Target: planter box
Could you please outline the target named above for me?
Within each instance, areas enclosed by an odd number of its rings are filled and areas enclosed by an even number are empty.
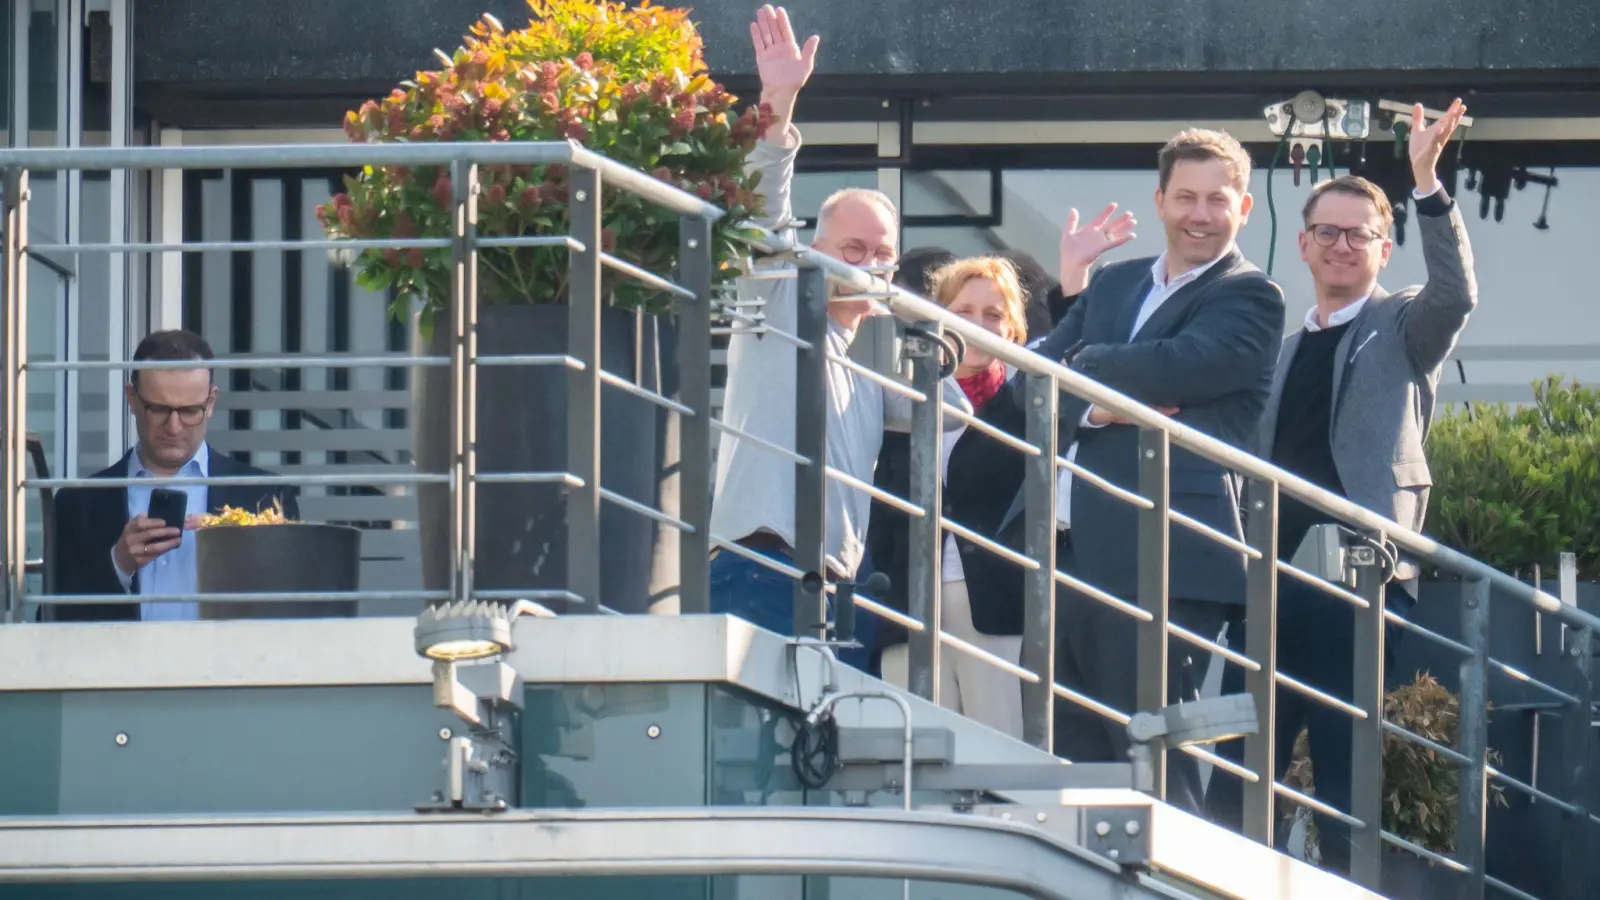
[[[314,523],[291,523],[278,525],[222,526],[199,529],[194,533],[197,557],[197,587],[200,592],[224,594],[276,592],[351,591],[359,589],[360,530],[352,527]],[[264,602],[237,604],[201,603],[200,618],[204,619],[351,617],[357,614],[355,601],[280,603]]]
[[[557,366],[497,366],[478,369],[477,430],[478,473],[568,471],[566,420],[571,371]],[[496,484],[478,488],[475,583],[480,589],[567,589],[566,489],[551,484]],[[608,386],[601,386],[601,485],[627,498],[678,515],[676,417],[649,402]],[[602,603],[622,612],[635,614],[677,590],[677,531],[603,500],[600,514]],[[677,383],[669,321],[606,306],[601,314],[601,359],[604,370],[671,397]],[[478,345],[480,355],[567,353],[568,309],[565,305],[481,306]],[[448,469],[452,402],[449,369],[431,366],[414,372],[413,436],[418,471],[443,471]],[[432,591],[449,588],[449,494],[444,485],[420,485],[418,491],[424,586]],[[448,320],[442,317],[427,352],[449,355]]]
[[[1500,769],[1512,777],[1590,809],[1600,808],[1600,779],[1593,779],[1587,798],[1562,797],[1560,718],[1540,710],[1556,699],[1541,690],[1491,669],[1488,680],[1490,704],[1489,746],[1501,755]],[[1537,896],[1555,896],[1558,891],[1561,813],[1547,804],[1539,804],[1512,788],[1503,791],[1509,806],[1489,805],[1485,847],[1489,874]],[[1490,599],[1490,655],[1498,661],[1562,690],[1566,688],[1560,653],[1562,628],[1552,616],[1540,616],[1524,602],[1496,594]],[[1388,680],[1390,688],[1411,678],[1418,671],[1427,670],[1452,692],[1460,692],[1460,655],[1417,635],[1405,633],[1396,650],[1396,664]],[[1460,582],[1421,582],[1418,602],[1407,618],[1437,633],[1459,641],[1462,588]],[[1600,614],[1600,583],[1579,583],[1578,606],[1585,611]],[[1590,772],[1600,771],[1600,730],[1595,730],[1587,762]],[[1600,853],[1591,862],[1590,882],[1600,884]],[[1559,597],[1559,583],[1546,580],[1542,590]]]

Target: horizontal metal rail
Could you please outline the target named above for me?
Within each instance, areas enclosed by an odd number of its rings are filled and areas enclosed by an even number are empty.
[[[446,473],[356,473],[344,474],[201,476],[95,477],[25,479],[22,487],[30,489],[105,489],[141,486],[163,487],[227,485],[237,486],[312,487],[340,486],[449,484],[452,478]]]
[[[51,594],[30,595],[28,599],[41,605],[137,605],[151,603],[274,603],[332,601],[378,601],[383,600],[420,601],[451,600],[450,591],[407,590],[391,591],[359,591],[270,592],[217,594],[191,593],[163,595],[108,594],[55,595]]]
[[[415,356],[397,353],[391,354],[342,355],[311,354],[264,357],[247,356],[205,360],[87,360],[69,361],[53,360],[29,361],[22,366],[27,370],[44,372],[67,371],[133,371],[209,369],[214,370],[245,370],[257,368],[350,368],[373,367],[449,367],[451,358],[444,356]]]
[[[722,209],[695,196],[569,141],[565,142],[475,142],[131,147],[25,148],[0,150],[0,168],[55,171],[76,171],[284,168],[345,168],[446,165],[458,161],[488,165],[528,165],[563,163],[599,172],[605,185],[619,188],[675,212],[716,220],[725,214]]]
[[[908,321],[933,321],[962,338],[967,345],[1021,370],[1051,375],[1063,389],[1132,425],[1165,431],[1172,443],[1244,476],[1277,483],[1282,492],[1348,524],[1385,537],[1404,552],[1471,580],[1484,580],[1504,595],[1525,602],[1569,625],[1600,630],[1600,618],[1416,532],[1224,442],[1174,421],[1109,387],[948,312],[943,307],[781,235],[760,228],[755,244],[769,250],[793,254],[800,262],[823,269],[833,281],[856,290],[882,296],[896,315]]]

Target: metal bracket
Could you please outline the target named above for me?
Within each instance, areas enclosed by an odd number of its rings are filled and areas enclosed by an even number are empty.
[[[524,692],[520,674],[503,662],[459,668],[453,663],[436,661],[434,667],[435,705],[452,710],[470,727],[467,736],[456,736],[444,728],[439,735],[448,742],[446,755],[442,763],[446,773],[444,790],[434,791],[429,802],[416,805],[417,812],[465,812],[478,813],[503,811],[515,804],[520,780],[520,760],[513,743]]]
[[[1019,805],[982,805],[971,808],[971,814],[1033,826],[1070,845],[1077,846],[1106,858],[1125,870],[1146,870],[1150,864],[1151,806],[1146,804],[1070,807],[1046,807]]]

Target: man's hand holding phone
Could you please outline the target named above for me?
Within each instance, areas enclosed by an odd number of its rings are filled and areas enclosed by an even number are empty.
[[[157,489],[152,492],[147,514],[136,515],[126,524],[113,551],[114,562],[122,574],[130,576],[157,558],[181,545],[183,529],[193,521],[197,524],[196,517],[187,515],[187,495],[182,492],[168,489]]]
[[[171,527],[161,519],[154,519],[141,513],[127,522],[114,549],[114,559],[118,568],[125,575],[132,575],[155,559],[180,545],[182,537],[181,529]]]

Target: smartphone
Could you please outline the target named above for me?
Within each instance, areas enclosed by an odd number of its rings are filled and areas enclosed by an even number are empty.
[[[152,491],[146,515],[152,519],[161,520],[168,526],[182,531],[187,513],[187,494],[182,491],[164,488],[157,488]]]

